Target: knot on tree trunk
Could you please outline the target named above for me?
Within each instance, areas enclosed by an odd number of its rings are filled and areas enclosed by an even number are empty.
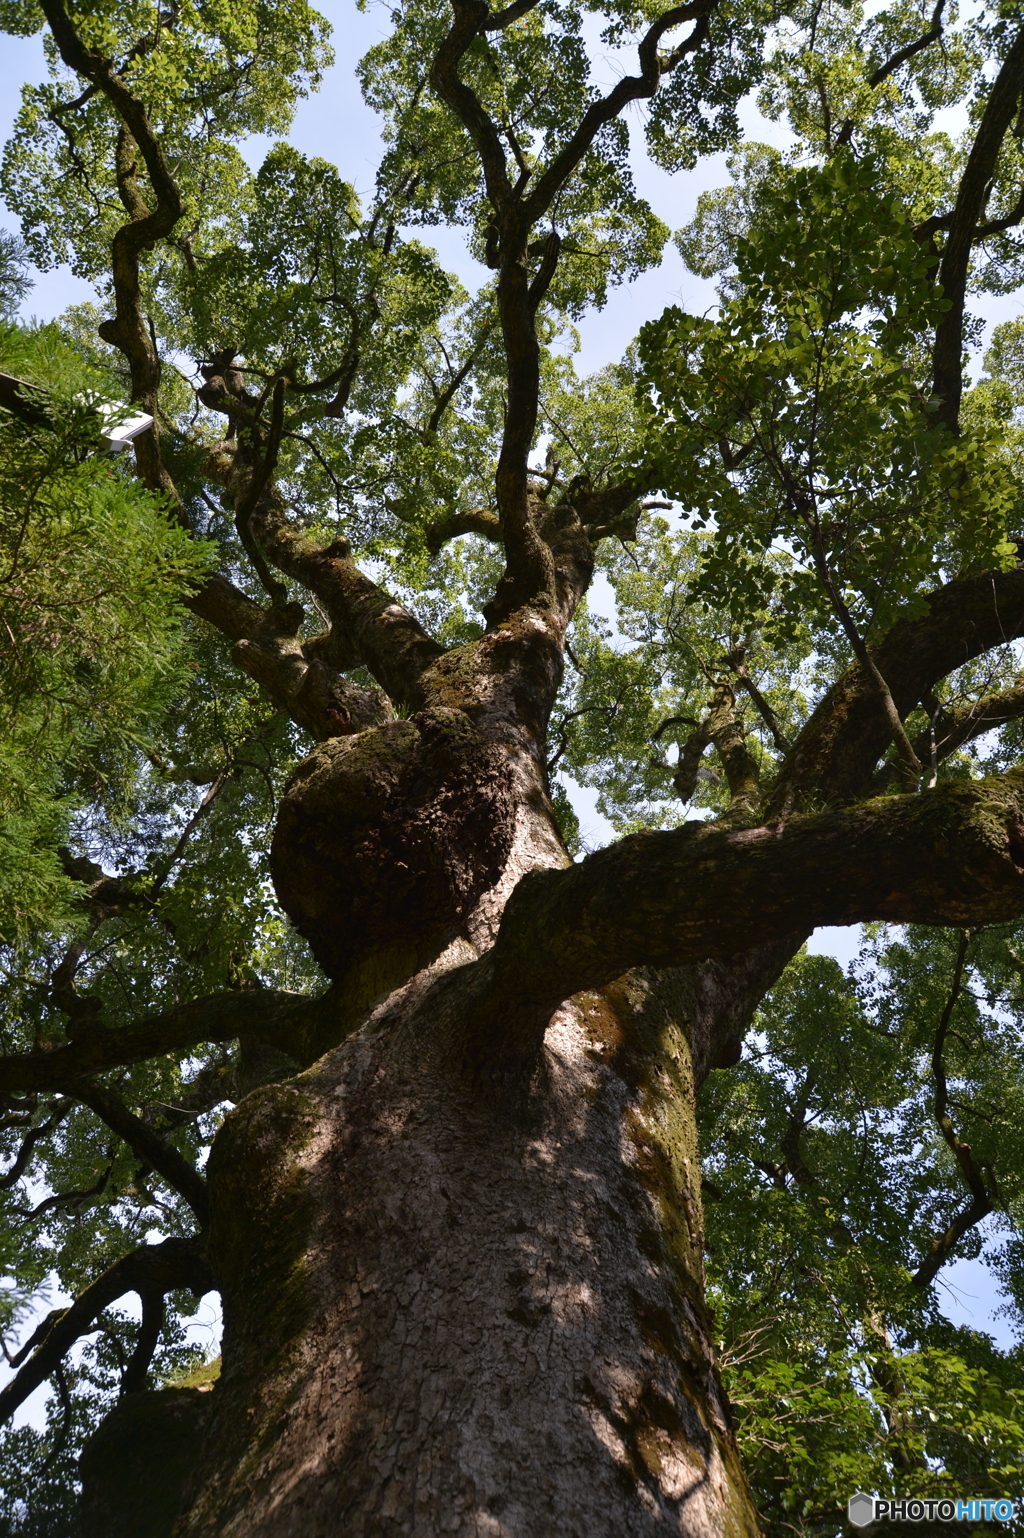
[[[327,974],[336,980],[365,952],[395,946],[439,954],[486,891],[499,880],[511,850],[516,811],[511,772],[505,751],[485,741],[461,710],[437,708],[345,738],[326,741],[305,759],[293,775],[280,808],[271,849],[271,871],[279,900]]]

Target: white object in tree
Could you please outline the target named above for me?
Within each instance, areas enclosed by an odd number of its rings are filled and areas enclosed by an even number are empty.
[[[93,403],[104,424],[101,430],[105,442],[107,454],[119,454],[125,450],[132,439],[153,426],[154,419],[151,415],[142,413],[134,414],[126,418],[122,416],[124,408],[114,403],[101,401]]]

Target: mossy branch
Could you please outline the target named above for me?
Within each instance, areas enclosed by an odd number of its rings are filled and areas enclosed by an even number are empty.
[[[493,1000],[490,1019],[481,1005],[478,1028],[490,1041],[484,1053],[522,1055],[535,1051],[553,1007],[578,991],[602,985],[637,965],[669,966],[729,957],[790,932],[876,920],[939,924],[1006,922],[1024,914],[1024,770],[991,779],[943,784],[920,795],[876,799],[850,809],[735,830],[712,823],[689,823],[678,829],[632,834],[566,870],[530,872],[521,880],[508,902],[494,950],[476,966],[490,970],[490,981],[479,984]]]

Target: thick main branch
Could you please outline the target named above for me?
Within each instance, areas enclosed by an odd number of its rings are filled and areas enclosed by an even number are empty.
[[[524,1034],[534,1037],[544,1012],[577,991],[598,986],[639,965],[667,966],[729,956],[792,931],[875,920],[962,925],[1012,920],[1024,912],[1024,770],[998,778],[944,784],[921,795],[877,799],[854,808],[734,831],[704,822],[627,837],[566,870],[528,873],[508,903],[494,951],[485,960],[492,970],[494,992],[514,1034],[515,1001],[521,1001]]]

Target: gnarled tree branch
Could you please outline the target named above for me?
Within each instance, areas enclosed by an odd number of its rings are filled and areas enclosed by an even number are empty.
[[[65,1310],[53,1310],[28,1343],[36,1348],[14,1379],[0,1393],[0,1424],[5,1423],[32,1392],[54,1371],[77,1340],[87,1332],[101,1311],[131,1290],[144,1296],[187,1287],[197,1297],[214,1288],[215,1281],[206,1256],[205,1245],[199,1238],[173,1238],[151,1245],[145,1245],[117,1261],[97,1279]]]
[[[488,260],[498,269],[497,299],[507,362],[508,394],[504,429],[496,473],[496,501],[507,562],[499,587],[484,612],[490,626],[497,626],[519,606],[548,604],[557,585],[555,562],[533,522],[528,485],[528,458],[536,428],[539,394],[539,350],[535,322],[537,308],[554,275],[560,248],[559,232],[552,226],[541,242],[530,245],[530,231],[550,210],[558,193],[571,179],[604,126],[618,116],[630,102],[653,97],[662,78],[705,41],[709,17],[719,0],[697,0],[673,7],[651,25],[639,46],[640,75],[622,78],[604,97],[592,103],[546,168],[537,173],[523,165],[513,185],[501,134],[475,92],[460,76],[458,67],[474,40],[495,21],[485,0],[453,0],[454,21],[433,59],[430,81],[437,94],[463,124],[475,146],[494,213]],[[693,19],[697,23],[690,35],[665,55],[660,52],[661,39],[674,28]],[[536,273],[530,278],[530,257],[540,257]]]
[[[43,8],[63,61],[108,98],[121,120],[116,169],[119,194],[130,220],[117,231],[112,247],[116,317],[99,328],[104,339],[118,347],[129,363],[133,397],[156,419],[160,361],[143,306],[139,267],[141,254],[169,235],[184,210],[180,194],[144,108],[111,61],[83,45],[61,0],[47,0]],[[264,612],[222,577],[212,577],[188,601],[188,606],[238,642],[234,660],[268,692],[276,704],[319,740],[374,724],[390,715],[386,705],[366,691],[316,673],[311,679],[292,627],[282,621],[279,604]],[[189,526],[174,483],[162,462],[155,430],[135,438],[136,459],[143,481],[172,498],[180,521]],[[141,155],[156,205],[150,210],[137,183],[137,158]]]
[[[366,665],[392,700],[416,706],[422,704],[422,676],[444,653],[444,648],[430,637],[413,615],[357,568],[347,541],[341,538],[322,548],[292,524],[272,483],[259,494],[251,515],[251,527],[265,554],[281,570],[317,595],[331,619],[331,632],[316,641],[314,656],[340,669]],[[235,442],[226,441],[211,451],[210,468],[236,501],[248,493],[252,469],[244,464]]]
[[[42,7],[64,64],[94,85],[111,102],[123,126],[118,138],[116,170],[118,191],[130,219],[116,233],[111,247],[116,316],[100,326],[100,334],[126,356],[131,374],[132,396],[157,421],[156,397],[160,376],[160,362],[144,311],[139,269],[140,256],[170,234],[184,211],[181,196],[142,102],[132,92],[112,61],[83,45],[61,0],[43,0]],[[155,429],[137,436],[134,446],[139,471],[146,483],[177,498],[172,480],[163,466]],[[136,182],[136,155],[142,157],[156,206],[150,210]]]
[[[735,695],[729,680],[723,678],[716,684],[707,725],[708,733],[724,769],[730,793],[730,813],[752,813],[759,802],[759,782],[756,764],[746,744],[746,735],[735,713]]]
[[[236,642],[231,655],[236,664],[264,689],[273,703],[317,740],[355,732],[392,718],[389,702],[377,690],[365,689],[342,678],[321,659],[308,656],[309,643],[301,643],[296,632],[302,616],[297,605],[263,609],[219,574],[213,574],[188,601],[188,607]]]
[[[473,509],[454,513],[444,518],[435,520],[426,527],[426,544],[431,553],[436,555],[447,542],[468,533],[474,533],[495,543],[501,543],[501,524],[497,516],[485,509]]]

